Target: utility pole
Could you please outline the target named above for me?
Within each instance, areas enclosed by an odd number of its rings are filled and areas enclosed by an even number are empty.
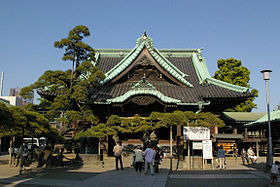
[[[2,96],[3,84],[4,76],[4,72],[1,72],[1,76],[0,89],[0,96]]]

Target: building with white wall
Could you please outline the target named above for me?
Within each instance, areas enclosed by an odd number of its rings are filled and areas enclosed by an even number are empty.
[[[10,106],[11,105],[18,106],[23,106],[23,101],[21,97],[15,96],[0,96],[1,99],[4,100],[9,101]]]

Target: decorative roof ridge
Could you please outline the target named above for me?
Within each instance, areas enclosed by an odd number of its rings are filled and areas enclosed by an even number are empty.
[[[160,53],[157,49],[154,48],[153,44],[154,44],[153,40],[146,35],[146,32],[142,37],[138,38],[136,43],[136,47],[127,54],[124,59],[123,59],[115,66],[109,71],[105,74],[106,78],[100,84],[104,84],[109,81],[115,77],[131,64],[137,57],[144,47],[146,47],[149,52],[156,61],[167,71],[176,79],[190,87],[194,86],[183,77],[188,76],[182,72],[175,66],[162,55]]]
[[[98,52],[96,52],[95,55],[95,61],[92,61],[92,63],[95,67],[96,65],[96,63],[97,65],[100,57],[100,53]]]
[[[144,78],[143,79],[136,83],[132,88],[133,90],[142,89],[149,89],[156,90],[156,89],[153,85],[153,84],[148,81]]]
[[[107,53],[114,53],[118,54],[122,52],[126,52],[127,53],[131,51],[133,49],[95,49],[95,51],[102,54]]]
[[[236,85],[232,84],[222,81],[215,79],[211,77],[210,78],[206,78],[205,81],[209,84],[213,84],[217,86],[218,86],[231,90],[238,92],[244,93],[245,92],[249,91],[249,88],[245,87],[243,87]]]
[[[103,55],[109,54],[113,54],[120,55],[121,52],[125,53],[129,53],[132,49],[116,49],[110,48],[112,49],[95,49],[95,51]],[[159,52],[164,53],[172,52],[173,53],[187,53],[198,52],[199,49],[157,49]]]
[[[200,82],[198,83],[203,84],[213,84],[217,86],[221,87],[234,91],[243,93],[249,90],[249,88],[239,86],[215,79],[210,76],[206,63],[201,53],[201,49],[198,49],[197,54],[193,53],[192,58],[195,69]]]
[[[158,49],[158,51],[163,52],[170,52],[168,51],[173,52],[198,52],[199,49],[178,49],[180,48],[176,49],[177,48],[173,49]]]
[[[159,55],[162,59],[163,57],[163,61],[164,59],[167,64],[168,62],[168,65],[172,67],[179,75],[180,73],[180,77],[181,75],[183,79],[185,76],[190,76],[186,74],[181,71],[175,66],[167,59],[156,49],[154,50],[158,53],[156,54]]]
[[[115,77],[116,76],[122,71],[129,65],[131,64],[135,57],[139,56],[138,55],[141,51],[140,47],[136,48],[136,46],[132,51],[123,58],[119,63],[106,73],[105,74],[106,78],[100,83],[103,84],[104,84]],[[143,44],[142,49],[144,46]],[[124,65],[126,66],[123,66]],[[122,66],[124,67],[121,67]]]
[[[186,75],[187,77],[188,75],[179,70],[176,66],[175,66],[167,59],[156,49],[154,47],[154,50],[150,50],[148,49],[150,53],[164,69],[165,69],[175,78],[181,82],[185,84],[190,87],[193,87],[193,85],[186,80],[185,79]]]
[[[196,71],[196,73],[199,79],[201,85],[205,80],[206,78],[210,78],[211,77],[207,68],[206,62],[205,61],[201,54],[201,51],[197,52],[198,53],[193,53],[192,55],[192,59],[194,67]]]

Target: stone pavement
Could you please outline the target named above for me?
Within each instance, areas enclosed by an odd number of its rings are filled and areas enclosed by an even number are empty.
[[[131,167],[131,157],[124,157],[124,170],[115,170],[115,162],[114,158],[110,157],[104,159],[105,163],[103,168],[100,162],[98,165],[96,162],[86,163],[82,166],[53,167],[51,168],[38,168],[34,165],[24,171],[22,175],[18,175],[18,167],[9,167],[8,162],[8,156],[0,156],[0,186],[80,186],[100,186],[104,187],[109,186],[140,186],[138,187],[145,186],[164,187],[167,180],[169,170],[165,169],[161,169],[160,172],[154,175],[147,175],[143,173],[138,173]]]
[[[182,162],[179,163],[179,170],[169,173],[169,159],[164,159],[160,167],[160,172],[153,176],[142,173],[136,173],[134,169],[130,167],[131,163],[131,157],[123,157],[125,169],[123,170],[115,170],[115,162],[113,157],[104,157],[104,168],[100,163],[92,162],[85,162],[84,165],[69,165],[65,167],[39,168],[32,166],[23,172],[23,175],[18,175],[18,168],[8,166],[8,156],[0,156],[0,185],[7,186],[80,186],[100,186],[104,187],[109,186],[140,186],[152,186],[156,187],[165,186],[169,176],[170,177],[177,177],[189,173],[198,173],[192,177],[211,177],[211,173],[220,172],[216,167],[217,163],[214,162],[214,170],[210,166],[212,165],[207,165],[206,170],[202,170],[201,168],[194,168],[191,170],[187,170]],[[235,171],[235,177],[242,176],[237,173],[243,171],[249,172],[257,176],[269,180],[269,174],[262,171],[265,165],[265,158],[260,158],[258,164],[255,164],[247,166],[242,166],[240,157],[236,162],[233,158],[227,158],[227,170],[229,177],[231,173],[230,171]],[[173,171],[176,167],[176,160],[173,160]]]

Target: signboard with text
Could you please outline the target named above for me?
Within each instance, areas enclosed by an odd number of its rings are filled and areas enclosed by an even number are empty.
[[[197,142],[199,141],[193,141],[193,149],[196,150],[202,150],[203,149],[202,144],[202,142],[201,141]]]
[[[212,141],[210,140],[204,140],[202,141],[203,153],[203,159],[213,159],[212,145]]]
[[[184,127],[183,130],[184,140],[210,140],[210,129],[206,127]]]

